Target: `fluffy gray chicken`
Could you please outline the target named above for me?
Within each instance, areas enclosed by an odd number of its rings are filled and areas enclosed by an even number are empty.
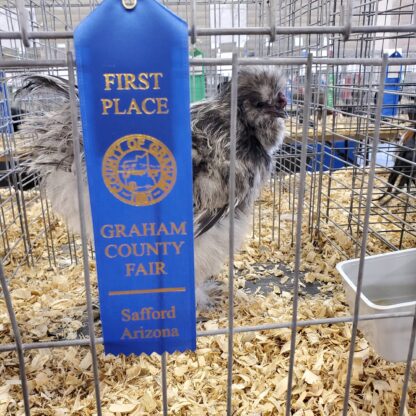
[[[230,143],[230,121],[231,83],[226,83],[215,97],[191,106],[195,253],[196,296],[199,309],[203,309],[212,303],[212,295],[217,285],[209,278],[219,273],[228,256],[229,221],[228,190]],[[272,167],[272,154],[282,144],[285,128],[284,124],[286,100],[283,92],[284,78],[275,70],[251,68],[240,70],[238,80],[238,101],[235,224],[235,248],[239,249],[248,230],[251,210],[262,186],[268,178]],[[25,144],[30,160],[28,169],[41,173],[53,210],[63,217],[73,232],[79,232],[78,205],[70,117],[68,84],[66,80],[57,77],[36,75],[26,78],[17,95],[52,92],[62,97],[64,103],[58,110],[38,115],[27,117],[22,126],[23,135],[31,138]],[[88,235],[92,241],[93,236],[87,184],[84,180]],[[85,170],[84,156],[81,163]]]

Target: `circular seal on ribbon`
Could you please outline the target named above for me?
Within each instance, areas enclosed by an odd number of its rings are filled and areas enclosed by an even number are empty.
[[[124,136],[112,143],[105,153],[102,164],[102,177],[107,188],[114,197],[127,204],[135,206],[148,206],[158,203],[167,196],[175,185],[177,173],[176,161],[172,153],[164,143],[151,136],[140,134],[132,134]]]

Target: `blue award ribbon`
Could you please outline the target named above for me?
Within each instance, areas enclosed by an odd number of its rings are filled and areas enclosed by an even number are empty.
[[[106,353],[119,354],[185,351],[196,347],[193,241],[192,174],[189,87],[188,32],[186,24],[161,4],[153,0],[138,0],[135,9],[126,10],[120,0],[105,0],[77,28],[74,35],[84,144],[93,221],[102,326]]]

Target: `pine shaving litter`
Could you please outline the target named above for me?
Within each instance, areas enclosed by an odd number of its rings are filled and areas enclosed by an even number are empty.
[[[81,249],[79,239],[72,240],[70,253],[66,228],[61,221],[53,217],[50,235],[55,249],[56,264],[50,264],[42,239],[32,247],[36,267],[29,267],[24,261],[24,249],[19,247],[10,255],[6,268],[15,311],[24,343],[82,338],[87,335]],[[249,238],[235,261],[236,277],[235,326],[249,326],[291,321],[294,254],[292,243],[293,211],[291,195],[285,191],[285,178],[280,206],[280,233],[275,222],[275,239],[271,240],[273,223],[273,191],[267,188],[261,195],[261,229],[257,220],[254,224],[254,238]],[[338,415],[342,409],[352,324],[333,324],[298,328],[292,396],[292,414],[297,416]],[[233,415],[284,415],[287,387],[291,329],[282,329],[235,334],[234,340]],[[38,416],[96,416],[91,355],[87,347],[69,347],[25,351],[25,363],[30,392],[31,414]],[[196,352],[168,356],[168,401],[170,415],[223,415],[226,411],[227,355],[228,345],[227,336],[198,337]],[[341,282],[334,265],[343,258],[333,247],[338,246],[349,257],[354,257],[355,247],[347,236],[329,223],[320,224],[325,237],[312,244],[308,232],[308,211],[305,209],[301,268],[305,275],[300,290],[298,320],[338,317],[349,314]],[[104,356],[102,346],[98,344],[101,396],[104,416],[121,415],[144,416],[161,414],[160,356]],[[354,362],[349,415],[366,416],[397,416],[405,367],[404,363],[389,363],[380,358],[359,332]],[[16,352],[2,353],[0,365],[0,414],[10,416],[24,415]],[[199,314],[204,318],[198,325],[198,331],[227,327],[226,300],[227,266],[217,279],[224,284],[224,296],[216,308]],[[13,335],[4,300],[0,296],[0,336],[4,344],[14,342]],[[33,236],[44,232],[40,203],[31,205],[27,212]],[[409,387],[406,415],[416,416],[416,371],[413,365]],[[350,198],[348,191],[334,189],[330,201],[346,206]],[[13,223],[8,232],[9,241],[18,241],[22,230],[11,216],[6,223]],[[388,250],[383,244],[369,235],[369,251],[380,254]],[[333,210],[330,217],[339,224],[346,224],[347,214],[341,210]],[[89,265],[93,282],[93,298],[98,303],[94,261]],[[347,171],[332,174],[334,179],[351,182],[351,174]],[[403,247],[414,247],[416,242],[406,234]],[[310,294],[305,290],[308,284],[318,285],[318,293]],[[101,327],[97,320],[95,331],[101,337]],[[390,233],[389,237],[399,239],[401,234]],[[77,263],[69,261],[76,251]],[[390,227],[375,223],[371,227]],[[310,196],[308,191],[305,195],[307,204]],[[248,292],[249,283],[256,286]],[[267,285],[260,285],[272,276]],[[323,193],[323,204],[327,202]]]
[[[115,413],[129,413],[133,411],[134,411],[137,406],[136,404],[113,404],[109,406],[109,411]]]

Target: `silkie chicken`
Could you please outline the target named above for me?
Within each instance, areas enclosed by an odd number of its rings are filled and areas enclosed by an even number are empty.
[[[194,219],[196,297],[199,310],[214,304],[214,293],[218,293],[216,283],[210,278],[219,273],[228,257],[229,223],[229,183],[231,88],[231,83],[227,82],[213,98],[194,104],[191,109]],[[285,108],[287,101],[283,92],[285,81],[279,71],[262,68],[248,68],[240,70],[238,77],[238,102],[236,155],[235,248],[239,249],[248,231],[253,204],[274,166],[272,155],[282,144],[285,132]],[[26,117],[21,127],[22,136],[30,138],[24,145],[28,153],[29,170],[40,173],[53,210],[64,218],[72,232],[80,231],[69,97],[69,86],[67,81],[58,77],[35,75],[25,78],[22,88],[17,93],[17,97],[32,94],[51,92],[61,97],[63,102],[59,109]],[[84,175],[83,187],[88,237],[93,240],[88,190],[85,176],[85,161],[82,153],[82,164]]]

